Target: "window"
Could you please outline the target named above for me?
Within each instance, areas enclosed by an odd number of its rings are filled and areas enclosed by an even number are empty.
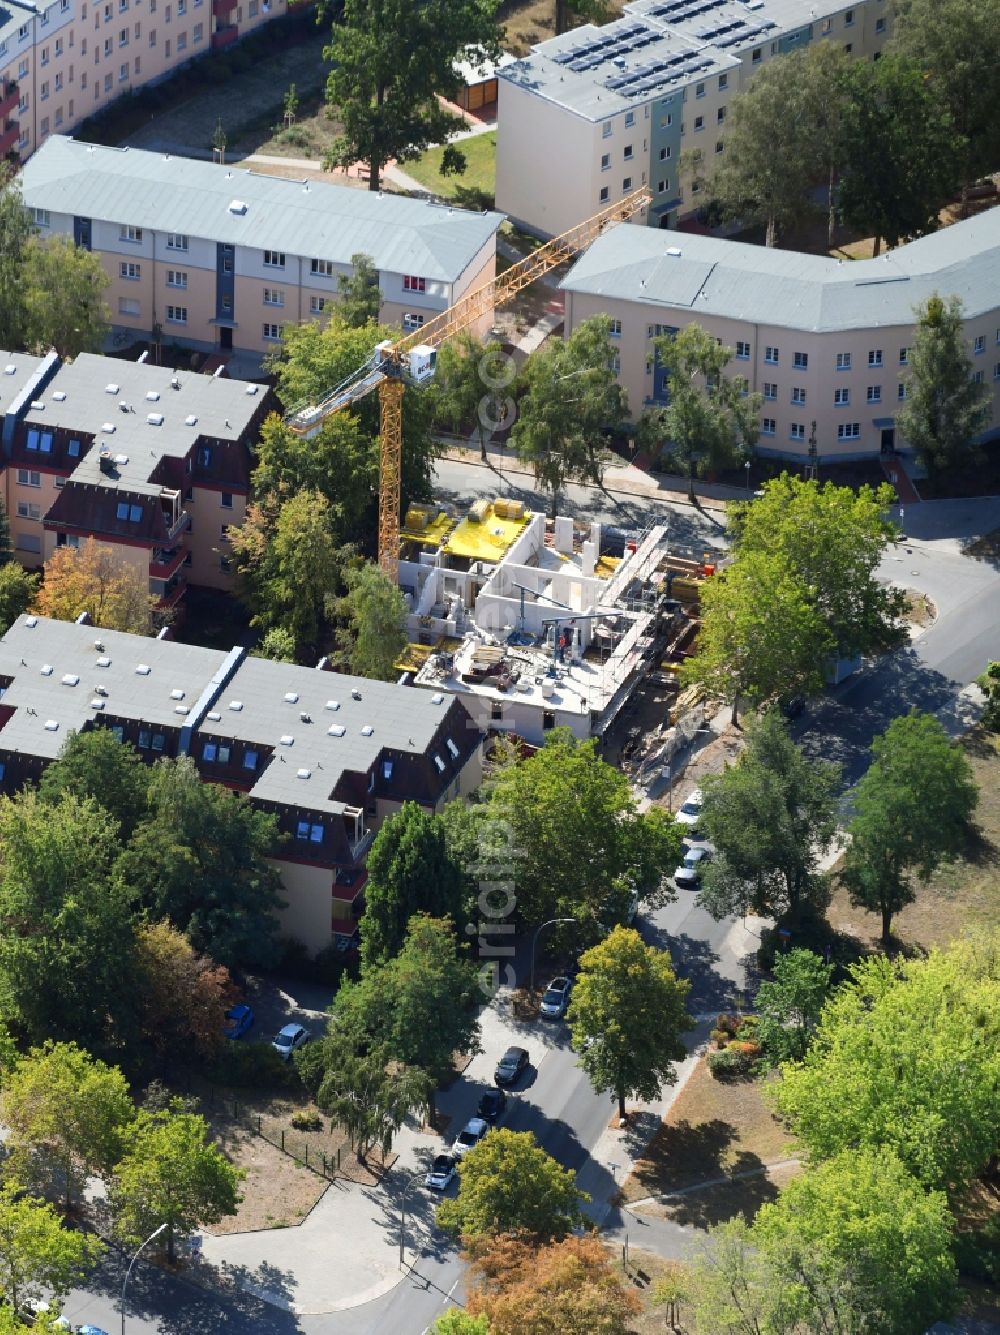
[[[760,63],[762,58],[762,48],[756,48],[752,51],[751,60],[753,65]]]
[[[141,749],[149,749],[151,741],[151,731],[146,729],[140,729],[138,736],[138,747]]]
[[[322,259],[312,258],[310,265],[312,275],[328,276],[332,276],[333,270],[332,262]]]
[[[181,324],[187,324],[188,311],[186,306],[168,305],[166,309],[166,319],[168,323]]]
[[[599,195],[599,202],[607,202],[609,198],[609,187],[606,186],[601,188]]]
[[[763,387],[763,396],[765,400],[775,401],[778,396],[778,388],[776,383],[770,382],[764,382]]]
[[[128,46],[130,37],[128,28],[124,28],[120,31],[118,44],[120,48]]]
[[[131,316],[139,316],[141,312],[141,306],[139,300],[121,297],[118,300],[118,310],[119,314]]]
[[[168,234],[166,241],[167,249],[182,251],[187,252],[190,244],[187,236],[182,234]]]
[[[838,371],[850,370],[852,363],[852,354],[849,352],[836,354],[836,366]]]
[[[976,384],[982,384],[984,379],[984,374],[982,370],[975,370],[971,377],[972,382]]]
[[[847,388],[840,388],[834,390],[834,406],[848,406],[850,402],[850,390]]]
[[[868,365],[871,367],[881,367],[883,364],[883,354],[881,349],[869,350],[868,359]]]
[[[974,353],[978,355],[985,351],[985,335],[980,335],[975,337],[974,342]]]
[[[128,80],[129,76],[129,66],[127,62],[120,65],[119,74],[119,82],[124,82]]]
[[[613,124],[609,121],[605,121],[602,126],[602,137],[605,138],[611,137],[613,130]]]
[[[669,189],[669,179],[663,179],[658,182],[657,189],[657,193],[660,194],[667,193]]]
[[[39,100],[44,101],[48,99],[49,95],[49,86],[48,81],[41,83],[39,93]]]
[[[156,30],[152,29],[149,33],[148,40],[148,44],[150,48],[155,48],[157,39]],[[168,248],[169,246],[169,239],[168,241]]]
[[[626,129],[635,125],[635,116],[634,112],[627,112],[625,116],[625,123]]]
[[[798,405],[804,405],[806,401],[806,391],[800,387],[793,387],[791,398],[792,403]]]
[[[796,369],[807,369],[808,365],[808,353],[795,351],[793,355],[793,364]]]
[[[860,438],[860,423],[851,423],[839,424],[837,430],[838,440],[856,439]]]
[[[899,349],[899,365],[904,366],[908,365],[909,347],[904,347]]]
[[[779,361],[779,350],[775,347],[767,346],[765,352],[765,363],[775,365],[777,365]]]
[[[697,82],[695,88],[695,94],[696,98],[701,98],[705,96],[705,82]]]
[[[845,14],[845,26],[852,26],[854,22],[854,10],[847,10]]]
[[[285,267],[285,262],[286,258],[284,253],[269,250],[265,250],[263,254],[263,262],[265,267],[274,267],[281,268]]]
[[[404,275],[403,280],[403,287],[404,291],[422,293],[426,291],[426,278],[412,275]]]
[[[188,284],[188,275],[186,271],[180,271],[171,269],[167,271],[166,286],[183,289],[186,289]]]
[[[197,463],[200,468],[206,468],[210,467],[212,460],[212,454],[211,447],[207,446],[202,446],[198,448],[197,457]]]
[[[623,155],[625,160],[631,160],[633,157],[633,145],[626,145],[623,151]]]
[[[202,755],[202,760],[208,762],[212,762],[216,761],[218,748],[216,743],[212,742],[205,742],[203,746]]]
[[[405,330],[412,330],[420,328],[424,322],[424,316],[421,314],[408,312],[403,314],[402,325]]]
[[[715,154],[718,155],[722,154],[724,151],[724,142],[720,140],[721,141],[716,141],[715,148]]]
[[[40,505],[35,503],[23,502],[17,502],[17,513],[19,517],[35,520],[40,520]]]
[[[790,423],[790,436],[792,440],[802,441],[805,437],[805,431],[804,424],[798,423]]]
[[[993,376],[994,380],[1000,380],[1000,363],[995,363],[993,370]]]
[[[118,502],[116,509],[116,516],[118,520],[128,522],[140,522],[143,516],[143,510],[142,506],[131,504],[127,502]]]
[[[221,495],[220,502],[221,508],[232,510],[233,508],[233,494],[223,492]]]
[[[37,226],[48,228],[51,224],[49,210],[38,208],[33,208],[32,212],[34,220]]]
[[[258,762],[258,752],[255,750],[248,750],[244,752],[243,761],[243,767],[251,771],[256,770]]]
[[[724,73],[719,75],[718,80],[718,87],[721,92],[728,88],[728,74]]]
[[[70,439],[67,448],[67,454],[71,457],[79,457],[81,452],[81,442],[77,439]]]
[[[776,435],[776,422],[774,418],[768,417],[762,418],[762,435]]]
[[[621,319],[610,319],[610,336],[616,338],[620,338],[622,331]]]
[[[881,386],[877,385],[867,387],[867,402],[870,404],[876,404],[881,402],[882,393]]]
[[[271,306],[284,307],[284,290],[264,288],[263,293],[263,304]]]
[[[159,733],[154,733],[152,737],[152,750],[160,752],[164,751],[165,739],[163,734]]]
[[[273,322],[265,322],[262,326],[262,336],[265,341],[280,341],[280,325]]]
[[[110,729],[113,736],[121,743],[124,739],[124,728],[119,725],[113,725]]]
[[[886,28],[886,21],[884,17],[876,18],[875,28],[875,32],[880,35],[884,33]]]
[[[832,18],[827,18],[823,19],[821,26],[821,35],[828,35],[832,30]]]
[[[735,352],[737,359],[746,360],[750,359],[751,351],[749,342],[738,340],[736,344]]]
[[[611,159],[610,154],[603,154],[601,160],[601,171],[609,171],[611,167]]]
[[[54,87],[55,91],[61,91],[63,87],[63,78],[62,73],[56,73],[54,80]]]
[[[717,123],[720,124],[724,123],[726,118],[726,106],[718,107],[717,114]]]
[[[660,121],[661,128],[669,128],[672,124],[672,113],[667,113],[661,117],[661,123]]]
[[[900,382],[897,387],[897,397],[900,402],[907,398],[907,387],[905,383]]]
[[[632,176],[623,178],[622,187],[623,192],[631,191],[632,185]]]
[[[143,236],[143,228],[125,225],[120,228],[119,239],[123,241],[141,243]]]
[[[141,264],[134,262],[120,262],[120,276],[124,279],[130,281],[135,281],[141,279]]]
[[[665,146],[660,149],[659,156],[660,161],[666,161],[672,156],[672,150],[670,146]]]
[[[313,295],[310,299],[310,312],[313,314],[321,314],[325,309],[327,298]]]
[[[704,127],[704,117],[700,115],[695,117],[694,122],[694,132],[700,132]]]

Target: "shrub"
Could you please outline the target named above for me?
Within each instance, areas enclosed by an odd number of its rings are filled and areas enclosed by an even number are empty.
[[[291,1124],[294,1129],[301,1131],[323,1131],[323,1118],[316,1112],[297,1112],[291,1116]]]
[[[283,1060],[269,1043],[232,1041],[228,1043],[207,1073],[212,1082],[228,1086],[250,1088],[293,1088],[301,1084],[294,1064]]]
[[[717,1048],[724,1048],[727,1044],[730,1038],[729,1034],[726,1030],[719,1028],[711,1030],[710,1038],[716,1044]]]
[[[735,1035],[739,1024],[737,1017],[724,1013],[718,1016],[716,1024],[717,1029],[731,1035]]]
[[[727,1047],[718,1051],[710,1053],[707,1058],[707,1067],[714,1078],[722,1080],[737,1077],[741,1072],[742,1060],[738,1053],[733,1052],[731,1048]]]
[[[982,1227],[970,1232],[956,1233],[954,1243],[955,1260],[961,1275],[989,1284],[1000,1283],[1000,1216],[994,1216]]]

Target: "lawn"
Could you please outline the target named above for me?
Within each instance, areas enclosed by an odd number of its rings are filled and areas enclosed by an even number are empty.
[[[417,160],[403,164],[401,169],[421,183],[430,192],[443,198],[451,199],[465,207],[480,208],[492,208],[494,203],[496,150],[496,133],[492,131],[461,140],[458,146],[466,157],[466,170],[460,175],[442,175],[441,168],[444,146],[436,146],[428,150]]]

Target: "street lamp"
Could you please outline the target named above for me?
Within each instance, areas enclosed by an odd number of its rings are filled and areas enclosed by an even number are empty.
[[[750,472],[751,464],[749,459],[745,463],[746,489],[750,492]]]
[[[577,920],[573,918],[555,918],[543,922],[536,930],[533,935],[532,940],[530,970],[530,991],[533,996],[534,991],[535,971],[535,955],[537,940],[540,933],[544,928],[551,925],[575,923]]]
[[[406,1199],[409,1191],[414,1182],[424,1175],[421,1171],[410,1177],[405,1186],[402,1194],[400,1208],[399,1265],[400,1269],[404,1268],[405,1260],[405,1241]]]
[[[121,1303],[121,1315],[122,1335],[125,1335],[126,1309],[126,1293],[128,1282],[135,1264],[141,1252],[168,1227],[165,1221],[148,1237],[142,1242],[133,1255],[128,1266],[122,1288]]]

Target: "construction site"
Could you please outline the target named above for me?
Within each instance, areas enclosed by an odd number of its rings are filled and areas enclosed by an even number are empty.
[[[670,554],[667,525],[655,525],[626,544],[621,556],[608,554],[599,522],[580,525],[568,517],[550,518],[528,511],[518,499],[479,500],[460,517],[442,509],[411,507],[402,524],[399,583],[408,601],[410,645],[399,667],[416,686],[459,695],[482,730],[512,732],[536,746],[553,727],[568,727],[578,738],[606,738],[650,672],[674,695],[676,670],[697,636],[700,585],[715,567]]]

